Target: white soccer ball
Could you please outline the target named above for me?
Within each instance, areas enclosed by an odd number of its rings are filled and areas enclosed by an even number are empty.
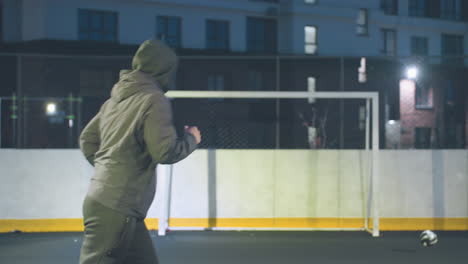
[[[420,236],[420,240],[421,244],[425,247],[429,247],[435,245],[438,241],[438,239],[437,234],[430,230],[426,230],[422,232]]]

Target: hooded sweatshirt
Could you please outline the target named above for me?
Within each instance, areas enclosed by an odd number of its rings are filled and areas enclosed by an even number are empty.
[[[112,87],[111,98],[105,102],[98,113],[85,128],[80,136],[80,147],[87,160],[96,168],[88,190],[87,196],[108,207],[134,217],[144,218],[155,196],[156,184],[156,164],[173,164],[183,159],[195,150],[197,145],[194,137],[187,133],[182,137],[178,139],[173,123],[170,103],[164,93],[169,89],[177,68],[177,57],[171,49],[161,42],[153,40],[144,42],[139,48],[132,61],[132,70],[124,70],[120,72],[120,80]]]

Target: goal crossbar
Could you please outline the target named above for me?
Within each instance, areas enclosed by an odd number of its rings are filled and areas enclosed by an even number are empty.
[[[379,97],[378,92],[342,92],[338,91],[334,92],[309,92],[287,91],[170,91],[165,94],[168,98],[204,99],[216,98],[271,99],[362,99],[366,100],[366,140],[365,149],[370,151],[370,176],[368,208],[373,207],[366,212],[365,225],[363,228],[341,228],[337,229],[329,228],[324,229],[314,228],[305,228],[300,230],[364,230],[370,232],[374,238],[380,236],[379,221],[378,183],[379,163]],[[160,236],[164,236],[169,228],[170,197],[171,179],[173,169],[171,165],[158,166],[158,174],[161,175],[159,184],[164,185],[161,190],[162,202],[160,211],[158,233]],[[296,228],[281,228],[283,229],[273,228],[220,228],[214,227],[207,230],[232,230],[238,231],[243,230],[296,230]],[[190,227],[171,227],[170,230],[206,230],[208,228]],[[370,118],[372,118],[372,142],[370,142]],[[372,210],[372,228],[369,227],[368,222]]]
[[[171,98],[239,98],[250,99],[248,98],[257,99],[306,99],[310,98],[325,99],[367,99],[378,100],[378,92],[316,92],[272,91],[170,91],[165,94]]]

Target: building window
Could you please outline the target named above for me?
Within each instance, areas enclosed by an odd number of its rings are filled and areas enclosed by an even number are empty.
[[[381,30],[382,42],[382,53],[386,55],[393,56],[397,55],[396,54],[396,31],[392,29],[383,29]]]
[[[428,12],[427,13],[427,8],[426,1],[428,0],[409,0],[409,15],[411,16],[418,17],[422,17],[427,16]]]
[[[181,17],[157,16],[157,38],[164,41],[168,45],[173,48],[181,48]]]
[[[415,148],[423,149],[427,149],[431,147],[431,135],[432,129],[429,127],[416,127],[415,130]]]
[[[411,54],[417,56],[427,56],[428,54],[428,38],[426,37],[411,37]]]
[[[225,78],[224,74],[209,74],[208,77],[208,90],[213,91],[224,91],[225,89]]]
[[[357,35],[366,36],[368,35],[368,10],[366,9],[360,9],[358,13],[357,24],[357,26],[356,31]]]
[[[443,34],[442,37],[442,52],[441,52],[443,56],[463,56],[464,52],[463,45],[464,39],[463,35],[453,35]]]
[[[318,49],[317,38],[317,28],[313,26],[305,26],[304,30],[305,38],[305,53],[308,54],[316,54]]]
[[[309,77],[308,76],[307,81],[308,92],[312,93],[316,92],[316,78],[314,77]],[[315,97],[312,97],[308,99],[308,103],[315,103],[316,99]]]
[[[366,67],[367,65],[367,61],[365,57],[362,57],[360,60],[360,67],[358,69],[358,82],[362,84],[367,82],[367,71]]]
[[[447,80],[446,82],[446,86],[445,101],[446,105],[454,105],[455,103],[456,94],[455,90],[454,81],[452,80]]]
[[[207,49],[218,50],[222,50],[226,51],[229,50],[229,21],[211,20],[206,20],[206,43]]]
[[[79,40],[88,40],[106,42],[117,42],[118,36],[118,16],[116,12],[106,11],[98,11],[94,10],[78,9],[78,25],[79,29],[78,36]]]
[[[416,109],[430,109],[433,107],[433,103],[432,88],[428,85],[417,83],[415,83],[415,105]]]
[[[276,20],[272,19],[257,18],[253,18],[249,17],[247,20],[247,49],[249,52],[270,53],[276,53],[277,49],[277,25]]]
[[[264,82],[263,73],[259,71],[255,70],[250,70],[248,74],[248,86],[250,90],[255,91],[259,91],[264,90]]]
[[[441,16],[442,19],[459,20],[463,19],[462,18],[462,14],[461,9],[462,11],[461,4],[461,0],[441,0],[441,4],[440,8]]]
[[[385,15],[398,15],[398,0],[381,0],[381,8],[383,11]]]
[[[444,58],[443,59],[445,63],[454,64],[463,64],[464,46],[464,36],[462,35],[453,35],[443,34],[442,37],[442,48],[441,53]]]

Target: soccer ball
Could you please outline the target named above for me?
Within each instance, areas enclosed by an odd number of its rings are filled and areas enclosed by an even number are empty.
[[[434,245],[438,242],[438,238],[436,234],[430,230],[426,230],[422,232],[420,236],[420,240],[421,244],[425,247],[429,247]]]

